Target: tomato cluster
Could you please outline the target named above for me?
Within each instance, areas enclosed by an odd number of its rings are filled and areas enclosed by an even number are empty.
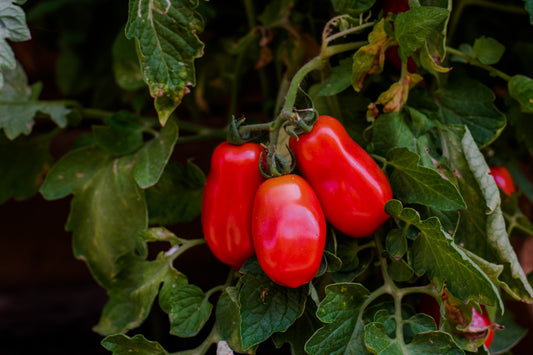
[[[247,259],[255,253],[261,267],[273,281],[283,286],[298,287],[311,281],[318,272],[326,241],[326,220],[339,231],[351,237],[366,237],[378,230],[388,217],[384,209],[385,203],[392,198],[392,190],[384,173],[370,156],[352,140],[340,122],[330,116],[320,116],[309,133],[301,134],[298,138],[291,137],[289,145],[293,153],[300,175],[290,174],[270,178],[265,181],[259,170],[262,148],[257,143],[249,143],[239,146],[223,143],[215,149],[203,196],[202,225],[207,244],[216,258],[238,270]]]

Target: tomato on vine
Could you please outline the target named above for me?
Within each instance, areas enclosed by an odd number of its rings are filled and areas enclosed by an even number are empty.
[[[310,185],[302,177],[292,174],[271,178],[262,183],[256,194],[253,207],[252,233],[255,250],[260,265],[263,270],[272,280],[280,285],[295,288],[310,282],[318,272],[324,250],[326,235],[326,222],[319,201]]]
[[[514,182],[510,173],[506,167],[502,166],[490,166],[490,172],[494,179],[497,185],[505,194],[509,196],[516,192],[516,188]]]
[[[259,169],[259,163],[263,150],[257,143],[248,143],[238,146],[224,142],[217,147],[212,155],[210,169],[203,192],[201,220],[204,234],[208,247],[219,260],[238,270],[248,258],[254,255],[253,243],[251,233],[251,224],[253,200],[257,189],[264,180]]]
[[[291,137],[289,145],[294,155],[298,169],[303,176],[313,188],[319,199],[327,220],[336,228],[345,234],[354,237],[363,237],[371,235],[389,218],[384,209],[385,203],[392,199],[392,192],[390,184],[384,173],[372,158],[352,139],[339,121],[329,116],[319,116],[311,132],[302,134],[297,138]]]

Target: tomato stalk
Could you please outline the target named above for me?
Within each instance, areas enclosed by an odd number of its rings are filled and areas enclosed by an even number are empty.
[[[446,47],[446,51],[451,54],[455,55],[465,60],[468,64],[479,67],[488,71],[491,76],[496,76],[508,82],[511,78],[511,76],[497,69],[492,66],[481,63],[479,60],[464,53],[454,48],[450,47]]]

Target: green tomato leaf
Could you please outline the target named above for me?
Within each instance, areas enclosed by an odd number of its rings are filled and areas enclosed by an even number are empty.
[[[177,1],[163,0],[158,1],[142,0],[129,0],[129,15],[125,30],[128,39],[135,38],[144,81],[148,84],[161,124],[165,125],[170,115],[180,103],[183,97],[189,90],[189,86],[194,86],[196,81],[195,77],[194,60],[203,55],[203,44],[198,38],[197,33],[203,29],[203,20],[194,10],[198,4],[198,0],[188,1],[181,0]]]
[[[456,355],[465,354],[462,350],[456,346],[450,335],[444,332],[434,331],[426,332],[415,335],[412,341],[406,345],[400,344],[397,339],[390,338],[387,334],[384,324],[378,323],[370,323],[364,327],[365,337],[365,344],[376,354],[388,355],[396,354],[401,355],[410,354],[431,355],[435,354]]]
[[[280,286],[271,281],[265,274],[253,273],[246,273],[242,278],[243,285],[240,294],[241,333],[242,339],[242,345],[245,350],[264,341],[270,337],[276,332],[284,332],[303,314],[305,307],[308,291],[308,286],[306,285],[296,288],[289,288]]]
[[[466,206],[464,201],[455,185],[441,175],[435,170],[419,165],[419,161],[420,157],[415,153],[411,152],[405,148],[392,148],[387,155],[387,164],[394,168],[391,173],[389,179],[394,192],[401,200],[410,203],[417,203],[443,210],[464,209]]]
[[[349,283],[330,284],[326,288],[326,296],[322,301],[317,312],[318,319],[327,324],[321,328],[310,338],[306,344],[305,349],[309,354],[316,355],[343,354],[371,354],[366,348],[364,342],[364,325],[360,313],[366,310],[360,308],[370,294],[368,290],[361,284]]]
[[[45,173],[52,160],[49,149],[52,136],[45,136],[33,138],[24,137],[20,137],[12,141],[0,135],[0,177],[0,205],[12,197],[17,200],[21,200],[31,197],[38,191]]]
[[[486,65],[492,65],[497,63],[501,58],[505,51],[505,46],[493,38],[483,36],[475,40],[473,47],[474,55],[480,62]]]
[[[353,62],[351,58],[346,58],[341,60],[337,66],[333,67],[330,74],[323,82],[319,89],[317,94],[321,96],[329,96],[336,95],[341,92],[348,88],[351,84],[351,78],[352,72]]]
[[[409,329],[412,333],[414,335],[431,331],[437,331],[435,320],[430,316],[426,314],[418,313],[409,318],[410,319],[403,320],[403,324],[409,327]]]
[[[135,250],[139,239],[138,233],[147,228],[147,212],[144,194],[139,188],[133,178],[132,159],[127,157],[111,160],[104,163],[97,170],[92,172],[92,176],[86,179],[83,185],[79,185],[73,190],[74,196],[71,207],[71,211],[66,227],[68,231],[73,231],[73,246],[75,256],[87,263],[96,281],[106,288],[111,288],[119,269],[116,263],[119,257]]]
[[[9,69],[0,74],[0,77],[3,82],[3,86],[0,92],[0,129],[4,129],[5,134],[11,141],[21,134],[27,135],[31,132],[34,122],[34,118],[37,113],[40,113],[50,117],[58,126],[65,127],[67,122],[67,115],[70,111],[61,102],[45,101],[38,101],[33,98],[31,90],[28,86],[26,74],[20,65],[16,65],[13,69]],[[2,5],[0,5],[0,13],[2,10]]]
[[[165,127],[150,141],[145,144],[136,154],[136,165],[134,169],[134,177],[139,186],[144,189],[156,184],[160,177],[172,153],[178,138],[178,127],[174,121],[169,121]]]
[[[502,288],[513,297],[519,300],[532,300],[533,292],[520,265],[507,235],[505,221],[500,206],[500,193],[482,153],[474,141],[466,126],[449,126],[441,130],[441,134],[450,166],[457,173],[459,188],[468,208],[462,211],[458,230],[455,236],[456,242],[485,260],[491,263],[505,266],[500,278]]]
[[[140,334],[131,337],[121,334],[117,334],[109,336],[102,340],[102,346],[108,350],[112,351],[112,355],[129,355],[133,353],[137,355],[170,355],[157,341],[150,341]]]
[[[415,273],[411,266],[403,259],[397,260],[393,258],[390,262],[388,270],[390,277],[395,281],[400,282],[409,281],[415,274]]]
[[[404,256],[407,251],[408,246],[407,241],[406,235],[399,229],[393,229],[388,232],[386,239],[386,248],[387,252],[391,254],[391,256],[395,258],[400,258]]]
[[[448,16],[449,10],[437,7],[414,7],[403,13],[398,14],[394,22],[394,35],[400,47],[399,53],[403,62],[406,62],[408,57],[412,55],[415,51],[423,46],[430,34],[439,29]]]
[[[110,163],[112,159],[111,155],[103,149],[93,146],[87,146],[70,151],[60,159],[50,170],[40,190],[44,198],[51,200],[62,198],[72,193],[75,188],[82,186],[92,179],[93,176],[103,167]]]
[[[120,111],[105,120],[106,126],[92,126],[94,140],[96,144],[114,154],[121,155],[131,153],[143,146],[143,130],[140,122],[139,117],[126,111]]]
[[[405,110],[398,112],[393,112],[382,114],[374,121],[373,128],[372,142],[375,152],[384,157],[390,149],[397,147],[404,147],[419,155],[421,164],[426,167],[430,168],[434,168],[435,166],[429,153],[430,148],[434,145],[431,140],[430,136],[427,132],[436,125],[426,115],[410,107],[404,106]]]
[[[216,307],[216,323],[218,331],[222,339],[226,341],[230,345],[233,350],[240,353],[245,351],[242,346],[241,335],[240,329],[241,325],[239,298],[238,290],[234,287],[228,287],[222,293],[219,298]]]
[[[335,282],[349,282],[355,279],[359,275],[363,273],[371,265],[374,256],[373,249],[359,249],[359,243],[364,243],[359,239],[337,234],[336,237],[336,248],[333,252],[336,254],[337,258],[341,260],[342,264],[340,269],[332,274],[332,277]]]
[[[515,99],[520,103],[522,111],[529,113],[533,113],[533,79],[522,75],[514,75],[508,82],[509,95]]]
[[[129,254],[118,261],[117,266],[121,270],[117,276],[117,280],[108,291],[109,299],[104,308],[98,324],[94,327],[95,331],[103,335],[121,333],[137,327],[142,324],[149,314],[162,282],[168,282],[178,289],[183,288],[187,283],[187,278],[171,267],[171,261],[162,253],[153,261],[147,261],[134,254]]]
[[[444,124],[466,124],[471,132],[478,146],[483,147],[489,144],[498,137],[506,125],[506,116],[495,107],[493,102],[495,98],[494,92],[482,84],[476,81],[468,79],[462,79],[458,82],[450,84],[445,87],[438,90],[435,94],[435,98],[439,103],[441,110],[441,119]]]
[[[167,166],[158,183],[146,190],[146,195],[149,211],[150,224],[167,225],[191,221],[199,215],[201,211],[203,187],[205,182],[205,177],[201,169],[189,161],[186,167],[177,162],[170,162]]]
[[[305,343],[321,325],[316,316],[315,315],[317,310],[314,302],[308,301],[306,304],[306,309],[303,315],[296,320],[294,324],[290,326],[288,330],[282,333],[274,333],[272,339],[277,348],[281,348],[284,343],[290,344],[291,353],[295,355],[305,355]]]
[[[28,27],[26,23],[25,12],[20,6],[24,4],[27,0],[8,0],[2,2],[0,5],[0,89],[2,89],[4,85],[4,75],[6,71],[15,69],[16,65],[16,61],[15,56],[7,40],[17,42],[31,39],[31,35]]]
[[[213,306],[209,301],[207,296],[198,286],[190,284],[180,284],[176,282],[171,283],[165,282],[161,291],[159,302],[162,310],[168,313],[171,323],[170,333],[180,337],[191,337],[197,335],[209,318]],[[177,274],[173,277],[177,280]]]
[[[503,305],[498,290],[483,271],[459,248],[455,244],[450,236],[444,232],[437,217],[432,217],[422,221],[417,211],[410,208],[401,208],[399,200],[392,200],[385,205],[387,213],[417,228],[421,232],[414,241],[411,249],[412,253],[412,267],[418,275],[426,274],[441,291],[445,283],[448,290],[456,297],[466,303],[472,301],[488,305],[497,305],[503,310]]]

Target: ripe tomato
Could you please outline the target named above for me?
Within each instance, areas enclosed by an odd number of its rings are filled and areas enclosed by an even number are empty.
[[[517,192],[511,175],[507,169],[503,166],[494,166],[490,168],[491,175],[493,176],[498,187],[502,189],[506,195],[510,196],[512,193]]]
[[[256,194],[253,207],[252,233],[255,250],[260,265],[264,272],[275,282],[281,285],[295,288],[311,281],[318,271],[324,250],[326,234],[326,222],[319,201],[311,187],[302,177],[292,174],[269,179],[262,183]]]
[[[421,299],[420,306],[420,311],[429,315],[435,320],[437,328],[441,327],[440,326],[440,320],[441,316],[440,311],[440,307],[437,301],[433,297],[424,294]],[[469,327],[471,329],[484,329],[485,327],[489,327],[492,323],[490,319],[486,310],[485,306],[481,305],[482,313],[483,314],[479,314],[475,308],[472,308],[472,320]],[[485,346],[489,348],[492,342],[494,335],[494,330],[489,330],[487,337],[484,342]]]
[[[354,141],[350,137],[340,122],[330,116],[320,116],[314,126],[311,132],[300,135],[298,139],[291,137],[289,144],[294,154],[299,171],[312,187],[316,193],[319,199],[327,220],[336,228],[345,234],[354,237],[363,237],[371,235],[389,218],[384,209],[385,203],[392,198],[391,186],[384,173],[371,157]]]
[[[258,187],[264,180],[259,169],[259,161],[263,149],[256,143],[247,143],[237,146],[224,142],[217,147],[212,155],[210,169],[203,192],[201,221],[204,235],[208,245],[213,254],[221,261],[237,270],[241,268],[245,261],[254,254],[253,243],[251,233],[251,224],[253,200]]]

